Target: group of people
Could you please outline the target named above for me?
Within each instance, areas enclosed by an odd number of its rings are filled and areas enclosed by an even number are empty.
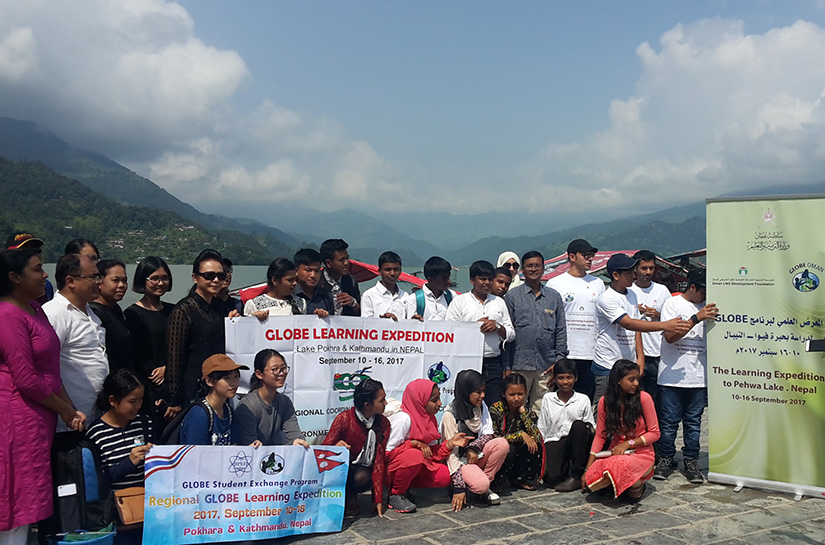
[[[562,492],[612,487],[614,495],[640,498],[647,478],[666,478],[673,470],[676,430],[683,422],[685,472],[692,483],[704,480],[696,465],[701,418],[706,398],[704,322],[717,316],[715,305],[705,305],[704,271],[691,272],[685,291],[675,295],[652,279],[656,256],[649,252],[613,255],[608,262],[609,287],[588,272],[597,249],[579,238],[568,245],[569,270],[543,285],[544,259],[540,252],[503,253],[496,264],[479,260],[470,266],[471,291],[461,295],[450,289],[452,266],[442,257],[431,257],[424,265],[425,285],[409,295],[398,284],[403,261],[395,252],[383,252],[378,261],[380,280],[362,294],[349,271],[348,245],[336,238],[270,263],[264,290],[244,303],[229,294],[233,263],[215,250],[203,250],[193,262],[191,291],[177,304],[162,300],[172,287],[171,269],[160,257],[148,257],[139,262],[130,286],[142,298],[124,311],[118,306],[129,286],[124,262],[102,258],[93,242],[79,238],[69,243],[56,265],[53,290],[39,256],[43,241],[27,232],[10,236],[0,259],[0,397],[3,413],[11,416],[0,430],[0,454],[6,479],[0,497],[0,543],[24,543],[28,525],[52,515],[50,448],[83,432],[99,449],[106,479],[114,490],[142,484],[143,461],[152,443],[272,445],[299,445],[308,448],[289,397],[279,393],[291,368],[276,350],[262,350],[255,358],[251,390],[235,401],[242,367],[225,354],[224,318],[247,315],[260,319],[298,314],[478,322],[485,341],[481,372],[466,369],[455,377],[455,399],[436,420],[441,407],[438,385],[426,379],[413,380],[384,417],[387,400],[382,383],[367,378],[356,387],[353,408],[337,416],[323,443],[349,447],[352,461],[347,486],[347,514],[358,513],[357,494],[371,488],[376,509],[382,515],[384,485],[389,489],[388,505],[399,513],[416,511],[411,487],[447,487],[455,510],[461,510],[471,497],[495,505],[503,485],[535,491],[541,483]],[[13,470],[25,460],[26,472]]]

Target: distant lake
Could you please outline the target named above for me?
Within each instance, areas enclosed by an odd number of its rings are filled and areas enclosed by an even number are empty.
[[[188,265],[170,265],[173,282],[173,290],[164,296],[164,300],[174,303],[186,296],[192,285],[192,264]],[[244,266],[238,265],[233,267],[233,283],[230,290],[265,282],[267,266]],[[136,264],[127,264],[126,269],[130,284],[130,288],[121,303],[123,309],[138,301],[142,296],[131,291],[131,284],[136,268]],[[454,271],[453,278],[459,285],[454,289],[460,292],[465,292],[471,289],[467,266]],[[43,265],[54,285],[53,279],[55,263]],[[375,284],[378,278],[359,284],[362,293],[367,289]],[[422,267],[405,267],[404,272],[411,274],[422,270]],[[402,288],[409,291],[409,284],[401,283]],[[424,276],[419,272],[419,276]]]

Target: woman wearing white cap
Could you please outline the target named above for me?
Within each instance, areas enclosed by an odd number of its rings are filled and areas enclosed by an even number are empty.
[[[519,274],[520,266],[519,259],[516,253],[510,251],[506,251],[501,253],[497,261],[497,267],[509,267],[512,275],[512,280],[510,285],[510,289],[514,288],[524,283]]]

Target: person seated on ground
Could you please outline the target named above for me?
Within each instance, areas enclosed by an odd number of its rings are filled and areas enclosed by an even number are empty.
[[[516,253],[510,251],[506,251],[501,253],[497,261],[496,267],[505,267],[510,271],[511,277],[511,283],[510,287],[513,288],[524,283],[518,273],[520,268],[519,258]]]
[[[106,377],[98,401],[98,408],[103,414],[88,429],[87,436],[97,447],[100,453],[104,474],[111,488],[116,490],[135,486],[143,486],[144,460],[152,445],[149,441],[151,429],[148,419],[141,411],[144,395],[144,386],[135,374],[130,370],[121,368],[114,371]]]
[[[240,444],[250,444],[257,440],[264,445],[300,445],[306,448],[309,447],[300,428],[292,401],[285,395],[277,392],[278,388],[283,388],[289,372],[289,367],[280,353],[272,349],[263,349],[256,354],[254,362],[254,373],[251,379],[251,390],[241,401],[236,410],[235,417],[237,421]]]
[[[500,502],[499,494],[490,490],[490,485],[495,479],[505,460],[509,451],[508,441],[502,437],[496,437],[488,408],[484,402],[486,385],[481,374],[474,370],[463,370],[455,378],[455,397],[442,415],[441,430],[442,437],[452,437],[459,432],[471,440],[466,447],[455,446],[448,457],[447,464],[451,474],[453,487],[453,509],[459,511],[466,503],[466,488],[483,503],[497,506]]]
[[[621,359],[615,362],[610,374],[607,392],[599,401],[596,431],[587,465],[583,486],[595,491],[613,485],[614,499],[626,491],[629,499],[634,500],[640,499],[644,491],[646,481],[652,476],[655,459],[653,444],[660,438],[658,421],[651,395],[639,389],[639,365],[629,360]],[[596,455],[604,450],[611,454],[603,458]]]
[[[390,492],[388,506],[401,514],[415,512],[417,508],[409,492],[409,488],[446,488],[451,482],[450,472],[444,462],[454,447],[466,447],[469,439],[460,433],[443,442],[439,442],[441,437],[435,415],[441,407],[440,393],[437,384],[427,379],[417,379],[408,384],[404,391],[402,398],[401,410],[390,417],[391,432],[387,442],[388,474]],[[457,510],[454,496],[453,508]]]
[[[494,270],[495,274],[490,292],[495,296],[503,298],[510,289],[512,277],[509,269],[505,267],[498,267]]]
[[[316,314],[321,318],[325,318],[334,313],[334,302],[331,292],[319,285],[322,272],[322,262],[320,252],[310,248],[301,248],[295,255],[293,260],[296,267],[297,279],[297,284],[294,291],[295,297],[305,300],[305,314]]]
[[[398,279],[402,271],[402,262],[400,256],[394,252],[388,251],[380,254],[378,263],[380,278],[376,285],[364,292],[361,299],[361,317],[372,317],[387,318],[396,321],[407,318],[406,307],[407,292],[400,288],[397,284]]]
[[[293,315],[301,315],[305,313],[305,300],[294,296],[294,291],[297,284],[297,273],[295,265],[289,260],[285,258],[276,258],[269,266],[267,272],[267,291],[246,302],[244,309],[244,316],[254,316],[263,321],[270,316]]]
[[[187,445],[232,445],[239,444],[239,434],[230,399],[235,397],[240,379],[239,369],[249,370],[249,367],[237,364],[226,354],[215,354],[206,359],[202,366],[202,378],[199,392],[204,396],[195,402],[184,418],[180,430],[180,443]],[[261,445],[261,441],[255,440],[250,445],[256,447]]]
[[[423,271],[426,281],[422,288],[407,298],[406,307],[407,316],[423,321],[445,320],[448,308],[453,298],[457,296],[456,292],[449,289],[451,278],[452,267],[448,261],[438,256],[432,256],[425,262]]]
[[[555,364],[553,376],[549,379],[555,384],[557,390],[544,394],[538,424],[539,431],[543,434],[546,458],[544,478],[544,484],[560,492],[569,492],[581,489],[581,481],[588,459],[588,450],[592,441],[592,429],[595,424],[589,397],[572,389],[577,381],[577,363],[564,357]]]
[[[544,452],[542,437],[537,424],[538,418],[534,411],[525,406],[527,401],[526,379],[520,373],[513,373],[505,377],[502,399],[493,404],[489,409],[495,435],[505,438],[509,445],[509,451],[493,487],[499,488],[504,478],[509,479],[511,487],[527,490],[536,490],[538,478],[541,472]]]
[[[128,289],[128,280],[124,264],[120,261],[111,259],[97,261],[97,269],[103,278],[98,287],[99,291],[98,297],[88,305],[98,317],[106,333],[106,351],[110,372],[123,368],[134,371],[134,352],[129,331],[124,314],[119,304]]]
[[[358,383],[354,391],[354,407],[337,415],[332,424],[323,442],[324,445],[342,446],[350,449],[350,464],[346,488],[346,516],[354,516],[361,514],[356,495],[372,488],[373,504],[378,515],[383,518],[383,488],[386,477],[386,447],[390,432],[390,422],[383,415],[387,403],[385,391],[381,382],[367,378]]]
[[[504,369],[501,352],[502,341],[509,343],[515,339],[515,331],[504,299],[492,295],[490,291],[494,275],[494,269],[491,263],[484,261],[476,261],[470,266],[469,274],[472,285],[472,291],[455,297],[449,307],[446,319],[452,321],[478,322],[485,339],[482,366],[482,371],[486,384],[486,394],[491,404],[499,399],[502,389]]]

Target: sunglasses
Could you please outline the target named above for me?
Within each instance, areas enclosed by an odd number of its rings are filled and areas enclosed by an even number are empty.
[[[518,263],[505,263],[503,266],[507,268],[516,269],[520,268]]]
[[[225,281],[228,275],[224,272],[218,272],[208,271],[206,272],[198,272],[194,274],[201,277],[210,282],[216,279],[220,281]]]

